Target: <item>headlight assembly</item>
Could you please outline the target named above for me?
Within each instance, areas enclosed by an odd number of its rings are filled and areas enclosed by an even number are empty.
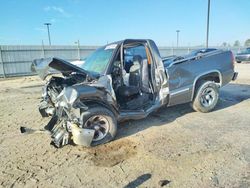
[[[74,89],[70,87],[69,88],[65,88],[65,91],[64,96],[66,100],[66,102],[72,105],[74,103],[78,96],[78,92]]]
[[[75,101],[76,100],[78,96],[78,93],[74,88],[70,87],[66,87],[68,88],[64,88],[60,94],[58,95],[57,100],[58,101],[56,105],[57,106],[67,107],[72,106]]]

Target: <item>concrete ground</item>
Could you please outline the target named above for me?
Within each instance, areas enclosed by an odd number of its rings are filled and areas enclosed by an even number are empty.
[[[48,118],[42,119],[37,109],[40,99],[42,81],[37,77],[25,77],[0,80],[0,165],[0,187],[7,187],[161,187],[160,182],[166,187],[238,187],[245,188],[250,187],[250,85],[250,64],[237,64],[236,69],[239,73],[238,80],[229,84],[221,89],[219,103],[213,112],[204,114],[192,111],[188,104],[169,108],[164,108],[142,120],[125,122],[119,125],[118,136],[113,142],[93,148],[87,148],[69,145],[59,149],[49,145],[50,139],[48,135],[41,134],[23,135],[19,134],[19,126],[42,128],[49,120]]]

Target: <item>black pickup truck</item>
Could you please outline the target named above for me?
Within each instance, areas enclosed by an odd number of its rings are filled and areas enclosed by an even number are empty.
[[[39,109],[43,117],[52,116],[50,122],[46,125],[44,130],[49,131],[52,137],[52,142],[57,148],[72,142],[79,145],[90,146],[102,144],[114,139],[117,131],[117,122],[130,119],[139,119],[144,118],[154,111],[164,105],[169,106],[185,103],[190,103],[195,111],[204,112],[208,112],[214,109],[217,103],[219,96],[219,88],[236,79],[237,74],[234,70],[234,58],[231,51],[216,50],[200,55],[196,55],[168,63],[162,58],[156,45],[153,40],[143,40],[128,39],[112,43],[99,48],[87,58],[82,66],[78,67],[68,62],[58,58],[38,59],[32,63],[31,69],[35,71],[45,80],[51,68],[62,74],[50,76],[43,90],[42,99]],[[24,127],[22,132],[26,131]]]

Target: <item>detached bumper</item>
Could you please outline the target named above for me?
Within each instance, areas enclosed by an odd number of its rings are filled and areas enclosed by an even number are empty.
[[[233,81],[237,79],[238,75],[238,72],[234,72],[232,79]]]

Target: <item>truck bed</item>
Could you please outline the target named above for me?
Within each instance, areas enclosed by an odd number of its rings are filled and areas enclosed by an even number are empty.
[[[164,66],[164,67],[168,67],[171,63],[178,63],[190,60],[193,60],[203,58],[208,56],[217,54],[223,52],[223,50],[216,50],[214,51],[210,51],[212,52],[205,53],[201,55],[195,55],[189,54],[181,56],[177,56],[175,55],[169,56],[162,58],[162,59]]]
[[[164,58],[162,59],[166,72],[169,81],[169,85],[170,99],[169,105],[173,105],[187,102],[192,101],[194,94],[195,89],[195,85],[198,79],[205,75],[211,74],[211,76],[216,77],[215,83],[217,81],[219,88],[230,82],[234,76],[234,59],[231,51],[216,50],[214,51],[197,56],[183,56]]]

